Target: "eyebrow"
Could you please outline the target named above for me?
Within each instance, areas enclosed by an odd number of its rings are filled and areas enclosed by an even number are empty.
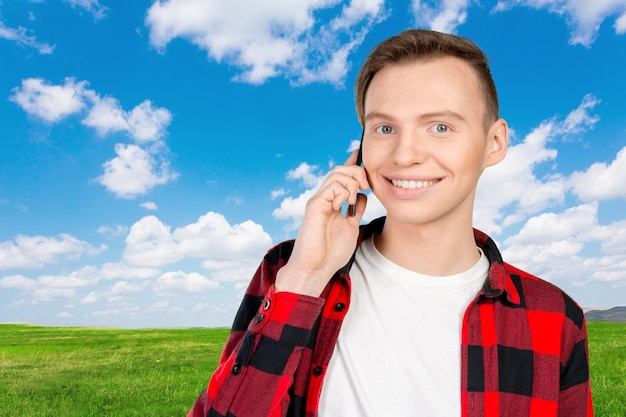
[[[441,110],[443,111],[438,111],[421,114],[417,116],[417,120],[423,120],[443,118],[446,119],[452,119],[465,122],[467,120],[461,115],[453,111],[449,110]],[[392,121],[396,119],[391,115],[380,112],[371,112],[366,115],[364,120],[367,121],[374,119],[380,119]]]

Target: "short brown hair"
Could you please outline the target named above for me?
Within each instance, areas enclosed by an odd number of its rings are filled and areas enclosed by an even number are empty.
[[[370,84],[377,72],[388,65],[397,64],[448,56],[459,58],[469,64],[474,70],[478,78],[485,105],[485,127],[499,118],[499,107],[496,87],[490,70],[487,56],[478,46],[469,39],[454,35],[429,30],[415,29],[409,29],[387,39],[374,47],[360,70],[355,83],[356,107],[357,114],[360,124],[364,127],[364,107],[365,97]]]

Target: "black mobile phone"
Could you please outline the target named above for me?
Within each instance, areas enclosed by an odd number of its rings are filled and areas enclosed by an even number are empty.
[[[363,129],[360,141],[359,149],[358,151],[356,165],[359,166],[362,164],[362,147],[363,143],[364,129]],[[355,216],[357,207],[356,208],[356,203],[348,206],[348,215],[351,216]],[[357,203],[358,201],[358,194],[357,196]]]

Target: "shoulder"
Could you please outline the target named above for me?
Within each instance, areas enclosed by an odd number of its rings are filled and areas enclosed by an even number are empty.
[[[285,265],[289,259],[293,250],[294,242],[293,240],[287,240],[272,247],[267,251],[260,264],[253,278],[248,292],[251,292],[257,295],[264,294],[275,279],[275,276],[279,269]]]
[[[263,260],[268,263],[272,265],[278,265],[287,261],[291,255],[295,241],[293,240],[287,240],[277,244],[269,249],[266,254]]]
[[[534,314],[539,316],[544,319],[550,316],[562,316],[580,328],[584,325],[584,316],[582,308],[564,291],[556,285],[509,264],[504,263],[504,268],[518,291],[520,296],[520,306],[528,310],[529,314]]]

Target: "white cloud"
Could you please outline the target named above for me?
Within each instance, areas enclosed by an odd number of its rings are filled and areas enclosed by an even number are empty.
[[[126,247],[123,254],[123,258],[131,264],[149,266],[159,266],[175,262],[180,260],[184,257],[179,253],[170,233],[170,227],[165,225],[156,217],[151,215],[144,217],[133,225],[126,239]]]
[[[102,164],[105,172],[96,180],[119,198],[131,199],[145,194],[158,185],[164,184],[176,178],[178,174],[170,169],[169,163],[166,159],[157,160],[160,156],[133,144],[116,144],[115,151],[118,156]]]
[[[221,282],[249,282],[261,261],[262,256],[258,256],[256,257],[249,257],[244,260],[220,260],[208,259],[202,262],[202,266],[209,271],[212,279]],[[269,249],[268,245],[265,250]]]
[[[118,281],[111,287],[110,292],[111,294],[116,295],[132,293],[137,293],[142,291],[147,288],[150,283],[149,281],[135,282],[122,281]]]
[[[616,20],[614,27],[617,34],[622,34],[626,33],[626,12]]]
[[[41,78],[31,78],[23,79],[21,87],[12,88],[13,94],[10,99],[18,104],[23,110],[32,115],[54,124],[67,117],[86,110],[87,114],[81,122],[85,125],[93,128],[102,136],[112,132],[125,131],[135,142],[144,143],[157,141],[166,135],[168,127],[172,119],[171,112],[165,108],[159,107],[154,107],[150,100],[145,100],[130,111],[125,111],[120,103],[116,98],[108,96],[102,97],[95,91],[87,88],[88,81],[77,81],[72,77],[67,77],[61,85],[55,85]]]
[[[602,241],[601,248],[604,253],[612,254],[626,258],[626,221],[620,221],[602,229]],[[626,275],[626,264],[621,264],[622,272]]]
[[[587,94],[583,99],[579,107],[568,114],[568,115],[562,123],[560,127],[560,133],[567,135],[570,134],[574,134],[584,132],[593,128],[600,119],[600,117],[590,113],[601,101],[592,94]]]
[[[543,213],[529,219],[517,235],[509,238],[505,241],[505,245],[509,246],[522,246],[534,244],[546,244],[554,242],[559,242],[577,236],[589,234],[597,227],[597,217],[598,203],[593,204],[586,204],[570,208],[559,214],[550,212]]]
[[[98,310],[91,314],[92,317],[99,317],[114,316],[118,316],[123,313],[122,312],[121,310],[114,309],[112,310]]]
[[[556,161],[558,154],[556,149],[550,147],[549,143],[557,139],[584,132],[593,127],[599,118],[590,113],[600,101],[592,95],[586,95],[578,107],[568,114],[562,122],[555,119],[544,121],[518,144],[510,146],[506,157],[500,164],[486,169],[481,177],[477,192],[475,212],[475,222],[478,227],[489,233],[498,234],[502,232],[503,228],[519,222],[553,205],[562,205],[569,187],[567,179],[556,173],[549,173],[543,177],[538,177],[536,169],[547,162]]]
[[[158,268],[140,267],[133,266],[120,262],[114,263],[104,263],[99,269],[98,273],[101,278],[105,280],[123,279],[140,280],[145,280],[156,277],[160,272]]]
[[[290,231],[296,230],[299,226],[303,217],[307,201],[315,194],[316,188],[311,189],[307,189],[298,196],[294,197],[289,196],[282,200],[279,207],[273,210],[273,217],[280,220],[290,220],[290,224],[285,228]]]
[[[36,286],[36,281],[28,278],[22,275],[11,275],[0,278],[0,288],[4,288],[7,289],[12,288],[17,289],[23,291],[28,291],[33,290]]]
[[[560,213],[549,212],[530,218],[517,235],[507,238],[503,245],[503,257],[520,268],[528,270],[542,277],[553,281],[568,280],[576,280],[579,285],[585,285],[594,281],[611,283],[615,286],[626,286],[626,245],[623,241],[626,237],[626,221],[621,221],[604,226],[598,224],[598,203],[591,203],[570,208]],[[596,255],[586,251],[588,244],[600,242],[600,253]]]
[[[592,277],[594,281],[609,283],[611,283],[614,288],[626,286],[626,261],[621,257],[616,261],[615,257],[600,258],[601,264],[609,264],[613,266],[612,270],[596,270],[592,271]]]
[[[231,204],[238,206],[242,205],[244,203],[244,199],[240,196],[236,194],[235,195],[231,195],[226,197],[225,201]]]
[[[68,3],[75,8],[83,8],[94,16],[94,19],[98,20],[104,18],[107,14],[110,8],[100,5],[98,0],[63,0]]]
[[[318,81],[341,85],[349,67],[347,56],[360,44],[371,26],[384,19],[383,0],[353,0],[349,2],[338,0],[310,0],[302,1],[280,0],[268,0],[261,2],[238,0],[226,2],[218,0],[167,0],[155,2],[148,11],[145,24],[150,28],[150,43],[161,51],[169,42],[178,37],[186,39],[207,52],[210,58],[240,68],[243,72],[234,78],[247,83],[259,84],[275,76],[283,76],[301,84]],[[329,9],[336,10],[336,18],[326,25],[319,25],[314,16],[316,12]]]
[[[616,17],[614,27],[617,34],[626,33],[626,0],[597,0],[591,1],[569,0],[501,0],[491,9],[494,13],[509,10],[515,7],[527,7],[539,10],[545,9],[564,18],[571,31],[569,43],[573,45],[579,44],[589,47],[597,38],[599,29],[602,23],[611,17]],[[458,27],[467,21],[468,11],[473,2],[469,0],[445,0],[438,2],[423,0],[412,0],[412,8],[416,27],[425,27],[447,33],[455,33]]]
[[[95,94],[88,94],[92,102],[92,106],[87,115],[82,122],[85,125],[96,129],[99,135],[103,136],[110,132],[121,131],[128,130],[128,126],[126,113],[122,108],[118,100],[112,97],[105,97],[101,98]]]
[[[23,268],[33,269],[39,268],[65,260],[78,260],[83,254],[92,255],[96,255],[106,250],[106,246],[102,245],[98,248],[67,234],[61,234],[55,237],[17,235],[13,241],[0,242],[0,269]]]
[[[609,164],[597,162],[592,165],[584,172],[578,171],[573,173],[568,179],[568,183],[572,188],[575,195],[583,201],[606,200],[619,198],[626,199],[626,187],[623,180],[626,179],[626,147],[620,150],[613,161]]]
[[[217,304],[199,303],[191,310],[194,312],[200,312],[219,313],[217,314],[236,312],[237,306],[239,305],[235,303],[231,304]]]
[[[157,277],[161,273],[159,269],[143,267],[135,267],[121,263],[106,263],[99,267],[85,266],[68,274],[42,275],[32,279],[21,275],[11,275],[0,278],[0,288],[15,289],[32,297],[34,302],[51,301],[65,299],[73,299],[81,295],[76,291],[88,288],[93,290],[79,299],[79,304],[94,304],[104,299],[110,302],[119,301],[124,294],[138,292],[150,286],[151,279]],[[98,290],[98,284],[103,280],[119,280],[106,290]]]
[[[37,41],[36,37],[29,35],[27,29],[23,27],[13,28],[7,27],[0,19],[0,38],[6,39],[10,41],[13,41],[20,45],[36,49],[41,54],[51,54],[55,48],[55,45],[49,45],[49,44]]]
[[[119,198],[132,199],[139,195],[144,195],[156,186],[164,184],[178,177],[178,173],[171,170],[169,162],[166,157],[169,150],[164,142],[158,140],[166,134],[166,129],[171,121],[171,114],[166,108],[154,108],[149,100],[144,101],[129,112],[124,111],[116,99],[110,97],[100,98],[94,91],[88,91],[85,95],[93,105],[88,114],[83,120],[83,124],[95,128],[101,136],[113,131],[126,131],[137,143],[150,144],[147,148],[132,144],[115,144],[116,157],[103,163],[104,173],[95,180]],[[151,210],[152,205],[145,207]]]
[[[129,228],[125,226],[120,225],[108,226],[103,225],[98,227],[97,232],[106,236],[110,238],[115,238],[124,235],[128,232]]]
[[[170,227],[165,225],[156,216],[146,216],[133,225],[126,241],[127,245],[123,256],[126,261],[135,265],[161,266],[177,262],[183,259],[193,258],[202,260],[202,266],[209,271],[211,281],[248,281],[251,277],[263,256],[272,244],[271,236],[260,225],[249,220],[232,226],[221,214],[209,212],[199,218],[197,222],[176,229],[170,233]],[[169,280],[171,275],[163,274]]]
[[[304,162],[294,169],[287,172],[286,177],[289,180],[300,180],[307,189],[296,197],[288,196],[282,200],[280,206],[273,211],[273,217],[282,220],[290,220],[290,224],[286,228],[291,231],[296,230],[299,226],[303,217],[306,203],[315,193],[322,183],[325,178],[327,173],[319,171],[319,167]]]
[[[73,78],[67,77],[62,85],[52,85],[46,81],[40,78],[30,78],[22,80],[22,86],[11,89],[14,94],[9,98],[18,104],[23,110],[48,122],[56,122],[65,117],[80,111],[86,106],[83,97],[86,85],[86,81],[76,82]]]
[[[422,0],[412,0],[412,9],[416,27],[427,27],[433,30],[448,33],[455,33],[457,27],[465,22],[467,18],[467,12],[471,3],[470,0],[444,0],[434,5],[426,4],[433,3]]]
[[[617,34],[623,34],[626,30],[626,0],[595,0],[591,1],[571,0],[500,0],[493,10],[497,12],[519,6],[537,9],[545,9],[549,12],[564,17],[571,31],[569,43],[574,45],[579,44],[589,47],[597,39],[599,28],[603,22],[610,17],[617,16],[614,26]]]
[[[206,291],[218,289],[220,284],[216,281],[197,273],[185,273],[180,271],[166,273],[157,278],[153,286],[153,291],[158,295],[163,296],[167,296],[187,294],[201,294]]]
[[[131,111],[128,115],[128,127],[130,135],[138,142],[151,141],[161,138],[165,134],[165,130],[170,123],[172,118],[171,114],[166,108],[154,108],[149,100],[145,100]]]
[[[94,291],[92,292],[91,292],[80,300],[80,304],[92,304],[97,303],[100,299],[99,295]]]
[[[123,299],[124,295],[142,292],[150,285],[150,280],[146,280],[142,281],[135,281],[131,282],[125,281],[117,281],[109,288],[105,290],[100,290],[92,291],[87,295],[80,299],[80,304],[93,304],[102,302],[103,300],[109,303],[120,303]]]
[[[587,210],[577,216],[572,216],[571,209],[563,213],[545,213],[530,219],[522,229],[519,235],[508,238],[504,243],[502,255],[507,261],[523,269],[531,270],[536,274],[549,280],[577,276],[581,271],[576,271],[576,275],[570,274],[581,266],[582,259],[579,255],[583,249],[585,242],[578,238],[579,233],[590,232],[589,228],[583,230],[584,225],[595,224],[595,213],[591,213]],[[584,224],[571,223],[578,220],[585,214],[591,216],[583,219]],[[540,227],[550,225],[550,230],[542,231]],[[574,231],[570,234],[563,234],[564,230]]]
[[[175,230],[172,236],[178,244],[178,249],[180,253],[192,258],[204,258],[214,260],[248,260],[253,259],[258,262],[272,243],[271,237],[264,231],[262,226],[250,220],[231,226],[223,215],[213,212],[209,212],[199,218],[197,222]]]
[[[91,287],[97,284],[100,278],[98,274],[97,268],[90,266],[86,266],[76,271],[74,271],[66,275],[44,275],[37,278],[37,287],[43,289],[62,288],[69,289]]]
[[[489,233],[500,233],[502,228],[522,220],[529,215],[539,212],[552,204],[561,204],[564,200],[566,189],[563,178],[556,175],[546,178],[538,178],[535,173],[535,169],[542,163],[555,160],[557,156],[557,151],[548,147],[548,142],[554,135],[557,126],[552,122],[545,122],[526,137],[522,143],[510,147],[507,156],[500,164],[486,169],[480,180],[477,192],[475,212],[476,224],[482,229]]]
[[[36,37],[28,33],[28,29],[23,27],[13,28],[7,27],[1,19],[0,22],[0,38],[15,42],[19,45],[35,49],[41,54],[52,54],[56,46],[43,42],[37,41]],[[100,5],[98,0],[65,0],[65,2],[76,8],[81,8],[86,10],[93,15],[96,21],[106,16],[109,8]],[[36,20],[34,14],[28,11],[28,20],[32,22]]]
[[[168,313],[178,313],[183,311],[181,307],[171,306],[171,303],[168,301],[160,301],[147,308],[148,313],[149,312],[156,311],[160,311]]]
[[[62,85],[53,85],[41,78],[30,78],[22,80],[22,87],[12,89],[13,95],[9,98],[18,104],[25,112],[52,123],[87,109],[87,114],[82,121],[83,125],[95,128],[99,135],[105,135],[112,132],[124,131],[137,143],[145,145],[144,147],[132,144],[116,144],[115,149],[117,156],[103,163],[104,173],[95,180],[118,197],[129,199],[145,194],[158,185],[164,184],[177,178],[178,174],[171,169],[167,158],[168,148],[160,139],[166,135],[172,116],[169,110],[152,106],[151,100],[145,100],[128,112],[124,110],[118,100],[112,97],[102,97],[96,92],[86,88],[87,81],[76,82],[74,78],[66,78]]]
[[[37,302],[45,302],[61,300],[73,299],[76,294],[76,288],[36,288],[32,293],[32,298]]]
[[[307,187],[318,187],[324,179],[325,174],[317,174],[319,171],[319,167],[310,165],[303,161],[298,167],[288,172],[286,177],[290,180],[302,180],[303,184]]]
[[[359,149],[361,140],[359,139],[357,140],[352,140],[349,146],[348,151],[348,152],[352,152]]]
[[[155,202],[147,201],[148,202],[141,203],[140,206],[148,210],[154,211],[158,209],[158,207],[156,203]]]
[[[287,192],[283,187],[279,187],[281,188],[277,188],[271,191],[271,196],[272,200],[275,200],[277,198],[284,196]]]
[[[161,138],[166,134],[166,130],[172,119],[171,113],[166,108],[154,108],[150,100],[145,100],[128,112],[124,111],[118,100],[112,97],[106,97],[102,98],[90,90],[86,95],[92,103],[92,106],[82,123],[97,130],[98,134],[103,136],[111,132],[120,131],[124,131],[137,142],[140,143],[155,141]]]

